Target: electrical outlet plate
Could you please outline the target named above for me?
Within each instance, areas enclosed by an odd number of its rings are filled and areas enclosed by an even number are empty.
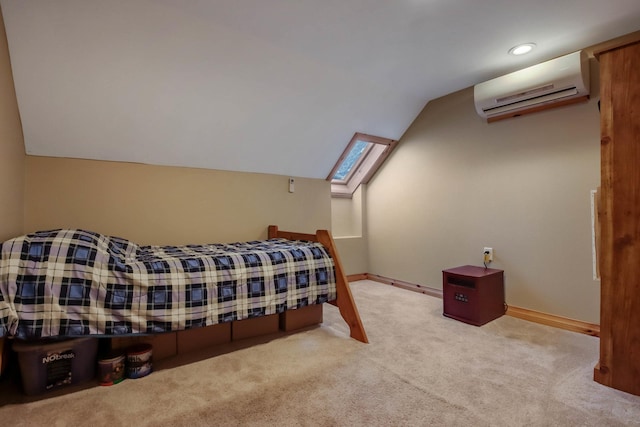
[[[484,262],[492,262],[493,260],[493,248],[489,247],[484,247],[483,252],[483,256]]]

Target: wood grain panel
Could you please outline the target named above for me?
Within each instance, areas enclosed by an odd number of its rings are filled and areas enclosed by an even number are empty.
[[[598,337],[600,333],[600,327],[599,325],[549,314],[523,308],[513,306],[509,306],[506,312],[507,315],[536,323],[554,327],[584,334]]]
[[[601,231],[600,265],[601,281],[601,329],[600,360],[594,371],[594,379],[603,384],[640,396],[640,302],[640,96],[640,43],[635,43],[600,54],[601,98]]]

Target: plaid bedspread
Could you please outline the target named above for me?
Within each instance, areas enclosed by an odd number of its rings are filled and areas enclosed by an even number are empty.
[[[310,304],[327,302],[336,299],[334,262],[320,243],[275,239],[239,243],[177,246],[141,246],[124,239],[75,229],[38,232],[3,242],[0,254],[0,337],[6,335],[26,339],[60,336],[100,335],[104,336],[175,331],[276,313]]]

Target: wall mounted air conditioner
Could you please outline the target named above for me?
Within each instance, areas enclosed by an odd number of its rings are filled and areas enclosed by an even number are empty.
[[[585,52],[579,51],[568,55],[550,60],[479,84],[474,87],[474,100],[477,113],[490,122],[574,103],[587,101],[589,97],[589,67],[588,58]]]

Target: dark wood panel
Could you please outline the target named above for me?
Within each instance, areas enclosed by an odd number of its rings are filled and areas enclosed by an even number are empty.
[[[600,53],[601,99],[601,205],[600,218],[601,236],[600,245],[601,300],[600,361],[594,372],[594,379],[600,383],[640,396],[640,292],[640,70],[640,42]]]

